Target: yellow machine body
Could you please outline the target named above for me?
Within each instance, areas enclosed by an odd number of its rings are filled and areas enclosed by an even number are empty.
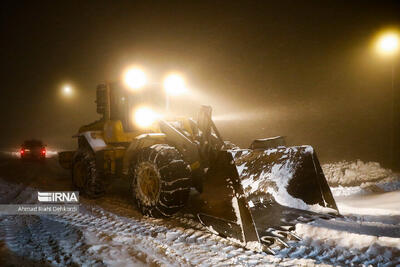
[[[136,151],[142,148],[157,144],[165,143],[166,139],[166,134],[161,131],[158,121],[146,129],[139,128],[134,131],[125,131],[120,120],[107,120],[105,121],[97,121],[91,124],[83,126],[79,129],[78,134],[74,136],[87,142],[95,153],[99,154],[103,163],[104,173],[113,175],[126,173],[129,164],[130,156]],[[72,162],[75,151],[65,151],[59,153],[59,162],[63,168],[68,169],[72,168]],[[188,134],[187,139],[194,140],[192,128],[188,118],[182,117],[174,118],[174,122],[178,122]],[[200,163],[197,161],[189,163],[193,169],[200,167]]]

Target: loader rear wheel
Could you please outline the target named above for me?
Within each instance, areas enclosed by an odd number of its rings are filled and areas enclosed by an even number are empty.
[[[100,171],[96,169],[96,164],[95,157],[91,151],[83,150],[78,152],[75,158],[73,163],[72,174],[72,182],[75,188],[90,198],[97,198],[103,196],[105,193],[106,185],[103,176]]]
[[[190,181],[190,167],[183,159],[179,151],[173,147],[163,144],[158,144],[145,148],[139,151],[136,158],[132,163],[130,168],[129,175],[131,179],[131,185],[132,195],[138,207],[143,214],[155,217],[168,217],[180,210],[186,204],[189,194],[191,182]]]

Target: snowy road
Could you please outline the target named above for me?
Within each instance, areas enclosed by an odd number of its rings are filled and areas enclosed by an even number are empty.
[[[28,216],[0,216],[0,266],[7,264],[18,266],[22,265],[77,266],[196,266],[225,265],[252,266],[281,265],[286,266],[300,265],[309,266],[322,264],[327,265],[367,265],[394,266],[400,263],[400,206],[393,203],[400,203],[400,191],[362,194],[337,197],[338,204],[346,216],[340,219],[315,221],[310,224],[298,224],[295,231],[303,240],[289,243],[292,247],[278,251],[276,256],[246,250],[227,240],[210,233],[193,218],[179,214],[173,218],[161,220],[144,217],[137,212],[131,203],[126,189],[127,183],[121,180],[116,183],[105,198],[94,200],[80,198],[81,206],[80,214],[66,213],[58,215]],[[4,156],[0,160],[0,203],[36,203],[36,190],[71,190],[69,173],[58,166],[55,158],[49,158],[45,164],[33,162],[21,162],[16,158]]]

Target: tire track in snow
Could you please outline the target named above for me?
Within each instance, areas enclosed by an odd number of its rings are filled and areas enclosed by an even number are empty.
[[[285,259],[271,256],[264,253],[257,253],[242,248],[230,241],[205,231],[194,229],[184,223],[188,219],[183,219],[179,222],[174,219],[159,219],[137,216],[137,212],[132,210],[132,206],[126,211],[118,201],[108,199],[102,203],[107,209],[112,208],[113,212],[110,212],[96,205],[93,206],[85,205],[87,212],[79,214],[64,214],[58,217],[63,221],[83,229],[92,233],[104,244],[110,246],[114,246],[118,245],[116,241],[121,240],[125,241],[125,245],[124,249],[129,249],[145,251],[152,258],[153,263],[162,264],[184,266],[202,265],[207,266],[215,265],[220,266],[226,265],[241,266],[262,266],[274,264],[287,265],[299,264],[304,261],[308,265],[313,265],[313,260]],[[116,215],[121,212],[125,215],[124,216]]]
[[[372,246],[371,248],[359,249],[339,246],[330,240],[322,240],[310,238],[306,238],[301,241],[289,241],[291,248],[276,250],[277,255],[274,260],[268,255],[270,261],[276,263],[276,258],[282,260],[281,264],[289,260],[312,259],[306,264],[312,264],[313,261],[324,264],[342,264],[346,265],[351,264],[378,264],[390,266],[394,266],[398,262],[397,251],[392,248]],[[145,220],[151,223],[163,225],[169,229],[180,228],[185,230],[179,234],[181,238],[186,239],[186,243],[190,243],[191,238],[184,234],[185,231],[194,231],[197,237],[193,240],[200,249],[202,244],[196,243],[196,238],[203,240],[213,240],[228,247],[240,248],[237,245],[223,238],[211,234],[198,222],[190,218],[182,217],[181,213],[171,219],[163,219],[163,220],[144,217],[138,220]],[[106,198],[101,203],[102,208],[106,209],[116,215],[115,220],[120,220],[119,218],[124,217],[129,219],[138,217],[137,213],[133,205],[129,204],[125,200],[118,198]],[[210,258],[208,258],[203,262],[199,260],[198,264],[212,265]],[[231,262],[222,260],[220,264],[232,264]],[[252,260],[248,257],[242,264]],[[378,257],[380,253],[387,254],[383,257]],[[225,251],[229,254],[229,249]],[[226,255],[228,259],[230,255]],[[267,262],[262,263],[267,265]],[[363,254],[368,253],[368,255]],[[259,254],[265,256],[267,255]]]
[[[276,256],[284,261],[288,259],[313,259],[316,263],[331,264],[342,264],[347,265],[356,264],[376,264],[388,266],[394,266],[400,263],[400,252],[397,248],[381,246],[373,244],[371,246],[360,249],[352,247],[346,247],[336,244],[328,235],[327,239],[321,240],[317,237],[313,238],[309,236],[305,236],[304,240],[298,241],[288,241],[291,247],[279,250],[275,250]],[[198,222],[189,217],[185,217],[180,214],[178,214],[171,219],[158,220],[150,218],[144,219],[156,222],[172,229],[177,226],[186,229],[191,229],[198,232],[200,239],[207,238],[216,239],[218,243],[224,244],[227,246],[235,246],[237,245],[223,238],[211,234]],[[102,203],[102,207],[110,211],[114,214],[128,215],[137,217],[137,213],[133,205],[128,204],[125,200],[118,198],[107,198]],[[359,223],[353,219],[357,217],[346,217],[345,220],[355,224]],[[353,238],[350,232],[348,238]],[[327,232],[331,231],[328,228]],[[346,233],[344,230],[342,233]]]
[[[9,249],[15,254],[23,258],[29,259],[43,264],[47,263],[56,266],[76,265],[97,266],[103,266],[102,262],[84,253],[87,245],[84,243],[83,234],[79,229],[63,224],[51,219],[51,216],[6,216],[1,223],[1,229],[4,234],[6,243]]]

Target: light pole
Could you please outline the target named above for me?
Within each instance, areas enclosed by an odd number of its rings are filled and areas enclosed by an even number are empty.
[[[185,82],[182,76],[178,74],[170,74],[165,78],[164,83],[164,88],[166,96],[165,99],[166,99],[165,108],[166,106],[166,111],[169,112],[170,108],[170,96],[175,96],[180,95],[186,92],[187,90],[186,85],[185,87]]]
[[[394,168],[395,160],[395,145],[394,140],[396,132],[395,121],[395,111],[396,113],[395,106],[396,96],[394,86],[394,80],[395,60],[395,56],[399,49],[400,38],[397,31],[386,31],[379,36],[377,40],[376,45],[377,52],[383,56],[388,57],[386,56],[391,56],[391,75],[392,109],[392,129],[391,140],[392,150],[391,157],[392,165]]]

